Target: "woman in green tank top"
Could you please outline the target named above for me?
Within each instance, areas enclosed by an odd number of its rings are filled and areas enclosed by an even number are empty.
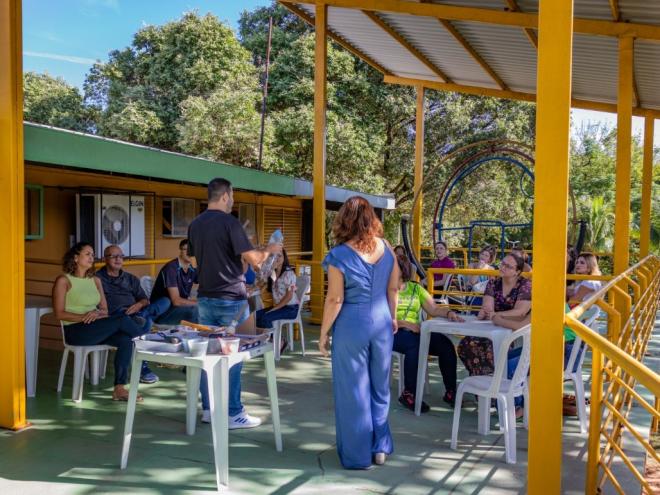
[[[114,361],[115,373],[115,384],[112,396],[113,400],[127,400],[129,394],[124,385],[128,382],[128,371],[133,350],[133,339],[144,333],[141,327],[126,315],[108,316],[107,306],[101,282],[94,274],[94,250],[90,244],[81,242],[69,249],[63,259],[63,274],[56,279],[53,289],[53,304],[55,317],[63,323],[66,342],[70,345],[78,345],[82,346],[103,344],[112,346],[117,348]]]

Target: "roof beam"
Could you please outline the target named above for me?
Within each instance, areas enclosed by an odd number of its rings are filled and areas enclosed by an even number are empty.
[[[464,7],[441,4],[432,4],[413,2],[402,0],[279,0],[288,3],[301,3],[310,4],[323,3],[330,6],[376,12],[388,12],[439,18],[454,21],[467,21],[523,28],[538,29],[538,15],[534,13],[510,12],[491,9]],[[574,18],[574,32],[583,34],[609,36],[613,37],[630,36],[637,38],[660,41],[660,26],[657,25]]]
[[[394,29],[374,12],[366,10],[362,12],[377,25],[381,28],[405,48],[415,57],[446,83],[451,83],[452,79],[448,76],[432,62],[403,36]]]
[[[412,86],[422,86],[425,88],[443,91],[447,91],[480,96],[491,97],[522,101],[532,102],[536,102],[536,95],[533,93],[522,92],[456,84],[450,84],[433,81],[399,77],[395,76],[384,76],[384,83]],[[591,110],[617,114],[617,105],[573,98],[571,102],[572,108]],[[633,115],[638,116],[652,116],[656,118],[660,118],[660,110],[648,109],[638,107],[633,109]]]
[[[328,29],[327,32],[327,37],[328,37],[353,54],[364,61],[378,71],[386,75],[391,75],[392,73],[374,60],[363,52],[354,46],[337,34]],[[304,10],[294,4],[291,4],[280,1],[279,2],[282,6],[299,17],[304,21],[312,26],[315,26],[314,18],[311,16]]]
[[[620,21],[620,11],[618,3],[619,3],[618,0],[609,0],[610,7],[612,14],[613,20],[616,21]]]
[[[481,56],[449,21],[442,19],[438,19],[438,20],[456,40],[459,43],[496,83],[502,90],[509,90],[508,86]]]
[[[528,28],[524,28],[524,32],[535,49],[538,49],[538,36],[535,30]],[[516,1],[517,0],[505,0],[509,9],[514,12],[522,12]]]

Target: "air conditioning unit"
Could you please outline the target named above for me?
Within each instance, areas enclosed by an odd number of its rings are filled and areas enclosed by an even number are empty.
[[[101,257],[104,249],[108,246],[114,244],[119,246],[127,257],[145,256],[145,196],[118,194],[76,194],[76,237],[78,241],[86,241],[94,244],[96,257]]]
[[[164,198],[162,201],[162,232],[163,236],[172,237],[186,237],[188,233],[188,228],[190,224],[194,219],[197,213],[196,202],[194,199],[175,198]]]

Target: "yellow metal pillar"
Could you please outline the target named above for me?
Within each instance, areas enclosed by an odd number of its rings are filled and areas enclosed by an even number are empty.
[[[649,253],[650,245],[651,215],[653,178],[653,157],[654,135],[654,117],[648,114],[645,118],[644,145],[642,186],[641,209],[639,259],[646,257]]]
[[[416,193],[421,190],[423,179],[424,149],[424,87],[419,84],[416,88],[417,95],[416,106],[416,128],[415,151],[414,186],[414,192]],[[417,259],[421,260],[421,235],[422,215],[423,209],[422,204],[423,198],[420,191],[417,203],[413,212],[413,238],[412,249]]]
[[[533,293],[543,297],[532,297],[532,335],[531,353],[529,446],[528,469],[528,493],[533,494],[561,493],[563,348],[562,328],[565,296],[565,261],[567,240],[569,147],[572,65],[573,0],[541,0],[539,6],[539,44],[538,48],[534,217],[533,243],[534,261]]]
[[[626,270],[629,265],[630,198],[631,190],[631,148],[632,126],[633,86],[633,37],[621,37],[619,41],[619,70],[617,112],[617,138],[615,210],[614,245],[614,274],[618,274]]]
[[[24,312],[24,201],[22,110],[22,57],[21,0],[0,0],[0,195],[3,199],[3,206],[0,210],[0,230],[3,234],[5,251],[4,266],[9,270],[8,275],[0,286],[0,298],[3,302],[3,342],[0,351],[0,428],[19,429],[26,426],[25,395]]]
[[[324,295],[324,276],[321,264],[325,250],[325,186],[326,142],[327,68],[327,6],[319,3],[316,7],[315,22],[315,83],[314,106],[314,143],[313,166],[313,254],[311,300],[312,317],[313,321],[320,321],[322,315]]]

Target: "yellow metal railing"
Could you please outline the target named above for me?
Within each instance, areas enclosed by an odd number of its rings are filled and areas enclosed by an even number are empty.
[[[641,450],[649,462],[660,463],[660,457],[649,441],[650,435],[657,432],[660,415],[660,376],[642,363],[655,325],[660,292],[660,258],[649,256],[613,279],[601,289],[565,316],[565,324],[574,330],[592,349],[591,403],[586,493],[593,494],[613,490],[619,494],[641,493],[655,493],[644,475],[645,463],[638,455]],[[598,305],[608,316],[608,336],[603,337],[580,322],[579,318],[593,305]],[[648,414],[650,430],[647,436],[631,423],[630,416],[633,407]],[[629,485],[631,479],[639,483],[640,490],[633,490]],[[626,486],[622,486],[624,477]]]
[[[458,278],[460,277],[464,279],[471,276],[481,276],[496,277],[500,275],[498,270],[467,269],[459,268],[453,269],[443,268],[431,268],[427,270],[427,277],[426,282],[428,292],[433,295],[449,301],[449,305],[452,309],[469,312],[480,309],[480,305],[471,304],[474,298],[482,297],[484,293],[466,290],[464,282]],[[609,281],[614,277],[607,275],[581,275],[569,274],[565,278],[570,281],[575,280],[588,280]],[[452,282],[445,288],[434,288],[434,277],[435,274],[452,275]],[[531,278],[533,272],[523,272],[522,276],[526,278]]]
[[[470,253],[467,247],[449,247],[448,250],[450,257],[462,267],[466,268],[470,262],[476,260],[480,249],[477,247],[473,247],[472,252],[472,261],[470,258]],[[428,266],[435,258],[432,246],[421,246],[421,259],[419,260],[424,266]],[[594,252],[594,254],[600,258],[612,258],[612,253],[606,252]],[[533,250],[525,250],[528,255],[533,256]],[[507,253],[512,250],[509,248],[505,248],[504,252]],[[499,254],[499,247],[496,246],[497,250]]]

